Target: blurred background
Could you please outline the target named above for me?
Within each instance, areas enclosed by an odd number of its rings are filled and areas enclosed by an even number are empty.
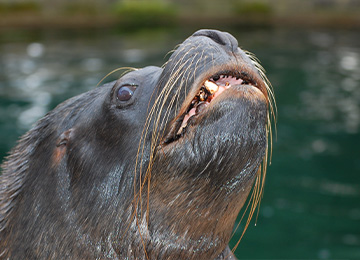
[[[254,219],[236,251],[238,259],[360,259],[360,31],[360,0],[240,0],[226,1],[204,0],[155,0],[151,1],[91,0],[0,0],[0,156],[1,160],[15,144],[16,140],[32,126],[34,122],[65,99],[93,88],[110,71],[123,66],[142,67],[148,65],[162,65],[168,58],[167,53],[195,31],[201,28],[211,28],[228,31],[237,38],[241,47],[256,54],[267,72],[267,76],[273,84],[278,110],[276,132],[274,136],[272,162],[268,170],[264,194],[256,224]],[[241,227],[230,242],[233,247],[241,234]],[[110,82],[121,75],[115,73],[105,80]]]

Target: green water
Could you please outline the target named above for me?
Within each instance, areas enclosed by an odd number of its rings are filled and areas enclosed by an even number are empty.
[[[358,31],[319,29],[308,30],[275,28],[225,28],[239,40],[239,45],[256,54],[261,61],[274,87],[278,109],[276,133],[274,140],[272,162],[268,172],[264,195],[256,224],[252,222],[236,252],[239,259],[360,259],[360,56],[360,35]],[[95,87],[101,78],[114,69],[123,66],[140,67],[148,65],[162,65],[166,60],[168,51],[197,29],[187,28],[167,30],[144,30],[131,33],[109,30],[5,31],[0,32],[0,158],[4,157],[20,135],[30,128],[35,121],[60,102],[74,95]],[[240,230],[232,241],[233,246],[240,236]],[[109,76],[108,82],[120,75]]]

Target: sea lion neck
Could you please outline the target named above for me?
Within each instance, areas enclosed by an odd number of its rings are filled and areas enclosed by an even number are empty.
[[[148,239],[149,247],[148,254],[161,251],[165,254],[175,258],[179,255],[184,259],[211,259],[211,257],[218,255],[225,249],[230,238],[236,218],[250,191],[253,183],[253,179],[242,180],[242,188],[234,193],[230,193],[226,188],[218,190],[210,184],[208,180],[201,179],[191,180],[179,178],[166,181],[163,180],[158,182],[156,177],[154,176],[149,196]],[[181,244],[181,247],[175,247],[174,244]],[[162,218],[161,223],[155,220]],[[151,244],[156,241],[155,245]]]

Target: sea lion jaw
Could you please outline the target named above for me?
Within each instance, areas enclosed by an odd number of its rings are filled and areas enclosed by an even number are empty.
[[[195,96],[187,107],[184,113],[179,115],[179,118],[176,120],[177,126],[175,126],[176,132],[175,136],[171,133],[165,138],[164,143],[169,143],[177,140],[185,134],[188,123],[189,120],[194,119],[205,113],[208,106],[226,90],[232,88],[236,88],[236,86],[247,85],[253,88],[261,96],[265,96],[258,88],[254,86],[256,84],[238,76],[233,76],[230,74],[221,74],[219,73],[204,82],[201,87],[199,91]]]

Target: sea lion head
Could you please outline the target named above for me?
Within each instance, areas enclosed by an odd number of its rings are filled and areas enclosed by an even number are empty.
[[[25,256],[29,258],[67,258],[162,259],[220,259],[233,256],[227,247],[236,218],[256,179],[256,189],[252,197],[255,205],[261,194],[261,164],[267,156],[271,92],[261,69],[252,57],[239,48],[236,39],[228,33],[212,30],[200,30],[193,34],[176,49],[163,67],[149,67],[133,70],[119,79],[64,102],[40,120],[34,128],[24,135],[4,164],[0,189],[0,244],[3,256],[13,258]]]

